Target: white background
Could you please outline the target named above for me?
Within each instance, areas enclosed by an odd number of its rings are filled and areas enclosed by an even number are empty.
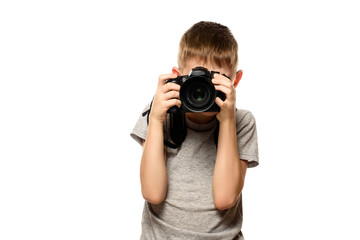
[[[359,5],[354,1],[322,1],[318,0],[288,1],[156,1],[13,1],[0,2],[0,239],[140,239],[143,202],[140,189],[139,171],[141,147],[128,136],[142,110],[151,100],[156,88],[158,75],[170,72],[175,65],[180,36],[197,21],[206,20],[222,23],[231,29],[239,44],[239,68],[245,72],[237,90],[237,107],[251,110],[257,121],[260,157],[260,166],[248,170],[243,196],[244,217],[243,232],[247,240],[282,239],[360,239],[359,226],[360,203],[359,188],[359,145],[360,123],[359,104],[360,60]]]

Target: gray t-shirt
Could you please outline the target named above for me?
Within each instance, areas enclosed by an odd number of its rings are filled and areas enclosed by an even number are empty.
[[[167,169],[168,179],[167,194],[163,202],[156,206],[146,201],[143,212],[141,240],[189,240],[193,239],[200,240],[225,240],[244,239],[241,231],[242,223],[242,199],[241,194],[236,204],[232,208],[225,210],[217,210],[214,204],[212,192],[212,179],[216,156],[216,147],[214,141],[214,134],[217,124],[217,118],[207,124],[197,124],[186,118],[187,130],[187,137],[178,149],[167,148]],[[237,108],[237,136],[239,155],[240,159],[248,160],[248,167],[255,167],[259,164],[256,125],[255,119],[250,111]],[[147,117],[140,116],[130,135],[141,145],[142,139],[146,139],[147,133]],[[164,137],[168,139],[169,123],[169,118],[164,125]],[[150,107],[147,106],[144,111]]]

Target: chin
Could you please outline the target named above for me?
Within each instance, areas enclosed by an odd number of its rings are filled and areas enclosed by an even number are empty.
[[[203,112],[199,114],[201,114],[201,115],[209,117],[214,116],[218,113],[216,112]]]
[[[212,117],[214,116],[218,113],[216,112],[201,112],[197,113],[191,112],[186,113],[189,115],[197,116]]]

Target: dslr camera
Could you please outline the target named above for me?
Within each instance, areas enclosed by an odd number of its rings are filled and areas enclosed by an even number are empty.
[[[176,106],[171,107],[168,111],[168,113],[187,112],[219,112],[220,108],[215,102],[216,97],[218,97],[224,101],[226,97],[224,93],[220,91],[216,91],[213,83],[212,82],[213,76],[215,73],[219,74],[219,72],[213,71],[209,71],[207,68],[198,66],[198,67],[193,68],[189,75],[183,75],[176,78],[166,80],[166,83],[171,82],[180,85],[180,99],[182,103],[180,109]],[[222,75],[230,79],[230,78],[223,74]]]

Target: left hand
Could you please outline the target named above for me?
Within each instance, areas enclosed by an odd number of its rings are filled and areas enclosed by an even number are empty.
[[[234,86],[231,80],[230,80],[226,77],[220,74],[214,74],[214,79],[213,77],[212,82],[215,86],[215,90],[223,92],[226,96],[226,97],[225,101],[223,101],[218,97],[216,97],[215,102],[220,108],[220,112],[216,114],[216,116],[220,123],[228,121],[235,121],[236,117],[236,91]]]

